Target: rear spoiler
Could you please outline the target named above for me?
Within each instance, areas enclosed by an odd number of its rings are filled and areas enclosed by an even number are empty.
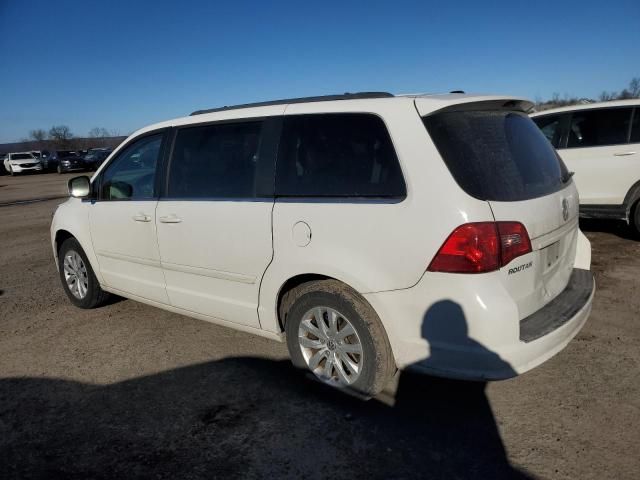
[[[485,99],[477,98],[462,99],[460,102],[453,104],[446,104],[440,108],[432,103],[419,98],[415,98],[415,106],[421,116],[429,115],[442,112],[485,110],[494,110],[517,111],[529,114],[534,110],[534,103],[525,99],[518,98],[498,97],[500,98],[490,97]]]

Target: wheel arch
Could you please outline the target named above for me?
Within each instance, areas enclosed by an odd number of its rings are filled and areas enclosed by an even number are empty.
[[[623,203],[625,211],[625,218],[628,223],[630,222],[631,211],[634,206],[640,199],[640,180],[632,185],[625,196]]]
[[[99,267],[99,263],[93,248],[92,240],[86,220],[86,216],[68,215],[76,212],[65,212],[65,215],[59,216],[56,211],[51,231],[51,244],[56,265],[59,269],[59,252],[62,245],[65,241],[71,238],[75,239],[80,245],[85,254],[94,273],[100,284],[103,285],[103,279]],[[62,206],[58,210],[66,210]]]
[[[60,248],[64,241],[70,238],[76,238],[72,233],[64,229],[60,229],[56,231],[54,239],[54,247],[56,259],[58,259]]]
[[[347,284],[335,278],[325,275],[310,273],[306,273],[302,274],[298,274],[286,280],[279,288],[276,301],[276,309],[278,326],[281,334],[285,331],[286,317],[286,309],[288,305],[285,298],[288,294],[302,285],[313,281],[328,280],[332,280],[339,281],[348,286]]]
[[[307,283],[315,281],[331,281],[336,282],[350,290],[353,295],[357,296],[360,301],[370,309],[378,317],[381,326],[388,341],[390,341],[389,332],[380,315],[369,301],[355,288],[347,282],[339,278],[323,274],[315,273],[302,273],[290,277],[282,283],[278,291],[276,302],[276,308],[277,324],[279,329],[278,333],[282,334],[285,332],[286,318],[286,310],[292,305],[296,298],[295,295],[289,295],[294,291]]]

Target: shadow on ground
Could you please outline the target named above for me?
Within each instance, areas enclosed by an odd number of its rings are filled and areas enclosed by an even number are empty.
[[[103,387],[58,380],[26,378],[0,380],[0,477],[5,478],[263,478],[368,478],[516,478],[524,476],[509,466],[482,383],[471,383],[402,374],[402,394],[393,408],[375,400],[361,402],[305,378],[285,361],[273,361],[255,358],[234,358],[187,367]]]
[[[636,235],[632,228],[623,221],[617,220],[589,219],[580,218],[580,229],[585,232],[598,232],[609,233],[626,240],[637,240]]]

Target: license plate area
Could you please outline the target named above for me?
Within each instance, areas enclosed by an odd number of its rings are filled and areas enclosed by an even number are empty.
[[[541,254],[544,269],[545,273],[554,268],[560,259],[561,251],[561,245],[562,241],[559,240],[541,250]]]

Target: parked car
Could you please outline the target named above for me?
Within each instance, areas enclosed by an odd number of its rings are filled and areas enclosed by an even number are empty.
[[[42,171],[43,167],[39,159],[35,158],[31,152],[18,152],[14,153],[9,153],[4,161],[4,167],[11,175],[15,175],[19,173],[25,173],[29,172]]]
[[[51,152],[48,158],[44,160],[44,168],[48,170],[56,170],[59,174],[74,171],[82,171],[86,170],[86,166],[82,158],[75,151],[63,150],[57,150]]]
[[[412,368],[441,376],[480,380],[509,378],[539,365],[563,349],[587,321],[595,288],[590,268],[590,244],[578,227],[578,194],[573,180],[545,137],[526,114],[532,103],[512,97],[463,95],[395,96],[381,92],[288,100],[195,112],[190,116],[150,126],[131,135],[91,177],[76,177],[69,182],[71,198],[56,210],[51,227],[51,239],[62,284],[71,303],[82,308],[97,307],[110,292],[182,314],[286,342],[293,363],[330,385],[369,397],[382,389],[397,369]]]
[[[569,169],[575,173],[575,181],[580,193],[580,213],[582,217],[593,218],[620,219],[626,221],[640,234],[640,129],[640,99],[580,105],[555,109],[533,114],[532,118],[559,153]]]
[[[97,148],[93,149],[89,149],[87,155],[85,155],[83,159],[88,170],[96,170],[104,161],[109,156],[112,151],[111,149],[103,148]]]

